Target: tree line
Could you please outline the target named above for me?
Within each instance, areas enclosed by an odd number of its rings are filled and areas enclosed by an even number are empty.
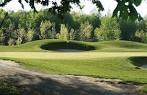
[[[51,13],[46,10],[39,11],[38,13],[34,13],[33,11],[25,12],[26,11],[14,12],[10,12],[8,13],[1,9],[0,12],[0,23],[2,24],[0,30],[0,43],[6,45],[17,45],[36,40],[47,39],[57,39],[68,40],[89,41],[94,41],[115,40],[127,40],[132,41],[147,42],[147,20],[145,19],[140,21],[136,21],[136,22],[130,20],[126,20],[119,18],[109,16],[103,16],[103,18],[100,14],[84,15],[83,15],[79,13],[68,13],[64,14],[62,19],[57,15]]]

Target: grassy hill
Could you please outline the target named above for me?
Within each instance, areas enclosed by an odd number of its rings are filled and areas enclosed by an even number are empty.
[[[72,42],[80,44],[89,45],[95,47],[96,50],[92,50],[95,51],[101,51],[105,52],[103,51],[110,52],[119,52],[124,51],[128,52],[126,51],[133,52],[142,52],[147,51],[147,44],[140,43],[136,42],[128,41],[111,41],[95,42],[87,42],[73,41],[69,41]],[[0,45],[0,52],[42,52],[46,51],[50,52],[52,51],[42,49],[41,46],[44,45],[51,45],[49,44],[55,42],[57,43],[64,42],[66,41],[56,40],[39,40],[37,41],[29,42],[21,45],[11,46],[6,46]],[[62,45],[60,44],[58,45],[55,46],[57,47],[61,47]]]

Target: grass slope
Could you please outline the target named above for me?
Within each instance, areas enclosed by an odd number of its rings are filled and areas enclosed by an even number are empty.
[[[2,59],[6,59],[13,60],[20,63],[22,65],[27,68],[32,69],[37,71],[41,71],[47,73],[63,74],[82,75],[97,77],[110,78],[114,78],[121,79],[125,81],[130,81],[140,83],[147,84],[147,69],[138,67],[136,69],[136,66],[141,66],[141,64],[146,65],[147,60],[146,55],[147,57],[147,44],[140,43],[128,41],[113,41],[93,42],[85,42],[71,41],[75,43],[88,45],[92,46],[96,48],[96,50],[74,53],[72,52],[64,53],[47,50],[42,49],[41,47],[45,45],[45,46],[51,44],[49,43],[57,42],[57,43],[61,42],[65,42],[66,41],[56,40],[40,40],[36,41],[27,43],[17,46],[4,46],[0,45],[0,58]],[[142,91],[147,92],[147,86],[146,85]],[[55,48],[61,46],[61,44],[55,46]]]
[[[147,51],[147,44],[140,43],[136,42],[126,41],[111,41],[95,42],[84,42],[76,41],[72,41],[72,42],[85,44],[88,45],[94,46],[97,49],[93,51],[95,51],[116,52],[124,51],[135,52],[142,52]],[[55,42],[64,42],[66,41],[56,40],[39,40],[37,41],[29,42],[21,45],[13,46],[6,46],[0,45],[0,52],[41,52],[48,51],[48,52],[50,51],[39,48],[43,45],[44,45]],[[60,45],[59,46],[60,48]]]
[[[121,79],[125,81],[129,81],[141,83],[147,83],[147,69],[137,69],[135,65],[134,66],[132,60],[129,59],[131,58],[123,58],[117,57],[119,58],[102,58],[90,60],[91,59],[83,60],[52,60],[34,59],[23,59],[9,58],[7,59],[13,60],[28,68],[32,70],[32,69],[37,71],[41,71],[46,73],[61,74],[66,74],[79,75],[83,75],[97,77],[110,78],[114,78]]]

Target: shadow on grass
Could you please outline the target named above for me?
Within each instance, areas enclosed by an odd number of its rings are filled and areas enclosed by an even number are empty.
[[[141,57],[130,57],[129,59],[134,66],[147,68],[147,57],[143,56]]]
[[[19,92],[22,94],[20,95],[135,95],[133,94],[128,94],[128,92],[124,92],[112,91],[111,90],[98,85],[81,81],[79,78],[75,77],[76,78],[71,78],[67,77],[64,81],[65,82],[60,82],[55,79],[53,79],[46,77],[41,77],[37,75],[34,76],[26,74],[18,74],[14,75],[4,76],[2,78],[6,80],[11,82],[11,83],[15,84],[15,87],[17,87]],[[7,95],[15,95],[13,94],[4,94]],[[1,93],[0,91],[0,95],[4,95]],[[66,81],[70,81],[69,83]],[[139,94],[134,94],[137,95]],[[132,89],[134,89],[133,87]],[[119,89],[119,86],[118,87]]]
[[[0,95],[20,95],[19,90],[18,92],[17,87],[13,86],[15,85],[10,82],[6,80],[0,80]]]

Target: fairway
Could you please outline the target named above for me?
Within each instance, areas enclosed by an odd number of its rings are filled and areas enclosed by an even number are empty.
[[[99,78],[116,79],[120,79],[124,82],[128,83],[147,84],[147,69],[142,66],[146,66],[147,58],[147,45],[145,44],[135,42],[125,41],[115,41],[93,42],[77,42],[73,41],[74,45],[73,45],[66,47],[67,46],[65,41],[55,40],[41,40],[37,41],[31,42],[17,46],[0,46],[0,57],[1,59],[10,60],[17,62],[21,67],[34,71],[40,72],[48,74],[63,75],[87,76]],[[95,49],[96,50],[87,50],[86,44],[87,45]],[[63,51],[59,51],[55,49],[63,49]],[[52,45],[55,41],[56,45]],[[64,52],[67,48],[68,52]],[[73,52],[73,51],[75,47],[75,52]],[[76,47],[80,46],[80,48]]]
[[[128,57],[143,56],[147,56],[147,52],[83,52],[85,53],[81,52],[74,52],[76,53],[70,52],[66,53],[54,52],[55,53],[47,52],[0,52],[0,57],[3,58],[19,58],[23,59],[21,58],[26,59],[57,59],[72,60],[90,59],[106,58],[121,57]]]
[[[147,13],[147,4],[145,4],[147,0],[81,0],[0,0],[0,95],[147,95]]]

